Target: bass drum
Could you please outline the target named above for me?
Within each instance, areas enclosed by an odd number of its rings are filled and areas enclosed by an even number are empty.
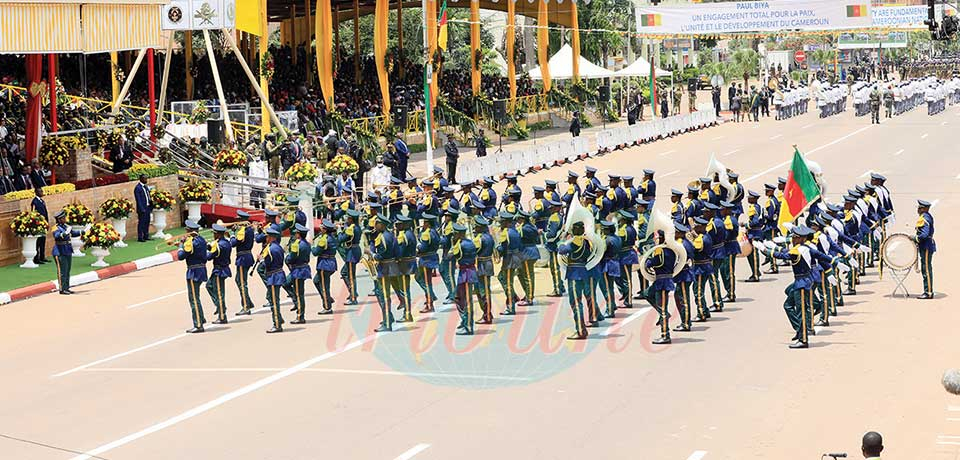
[[[754,250],[753,245],[750,240],[749,240],[745,231],[741,231],[737,239],[738,243],[740,247],[740,251],[737,257],[740,258],[745,258],[749,256],[752,252]]]
[[[919,251],[916,243],[913,237],[904,233],[896,233],[888,236],[884,241],[881,247],[881,253],[883,264],[895,270],[907,270],[912,268],[917,264]]]

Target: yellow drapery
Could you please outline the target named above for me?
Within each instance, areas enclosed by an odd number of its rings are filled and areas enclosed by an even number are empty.
[[[322,93],[328,110],[332,111],[334,109],[333,60],[332,54],[333,42],[333,33],[331,4],[330,0],[317,0],[316,13],[315,17],[316,21],[315,29],[317,33],[317,69]]]
[[[511,112],[515,108],[515,104],[517,89],[515,65],[515,56],[514,52],[515,44],[515,2],[511,0],[507,0],[506,47],[507,72],[509,85],[509,105]]]
[[[544,93],[550,92],[551,87],[551,79],[548,65],[549,51],[548,9],[546,0],[538,0],[537,29],[537,47],[538,61],[541,71]]]
[[[573,81],[577,83],[580,79],[579,70],[580,48],[577,2],[571,2],[571,10],[570,10],[572,30],[571,44],[572,48],[572,65]]]
[[[433,57],[437,49],[438,22],[436,0],[427,0],[426,3],[428,49],[431,57]],[[434,73],[430,87],[431,100],[430,101],[431,107],[437,107],[439,73]]]
[[[480,92],[481,80],[481,73],[479,63],[476,57],[481,54],[480,32],[479,0],[470,0],[470,23],[471,67],[471,82],[473,94],[477,96]],[[506,0],[509,2],[513,0]]]
[[[382,99],[382,111],[383,115],[389,115],[391,105],[389,87],[389,77],[385,60],[387,49],[389,9],[389,0],[376,0],[375,13],[374,36],[374,53],[376,61],[376,66]]]

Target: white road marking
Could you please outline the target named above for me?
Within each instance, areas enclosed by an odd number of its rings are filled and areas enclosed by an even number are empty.
[[[723,154],[721,155],[725,157],[728,156],[740,151],[741,149],[738,148]]]
[[[694,452],[686,459],[689,460],[700,460],[702,459],[707,455],[707,451],[701,451],[699,450]]]
[[[668,177],[676,174],[680,172],[680,170],[676,170],[674,171],[673,171],[663,174],[660,175],[661,178]]]
[[[127,306],[127,309],[132,309],[158,301],[186,293],[186,290],[182,290],[180,291],[158,297],[145,301],[131,305]]]
[[[72,460],[86,460],[125,445],[159,431],[202,414],[212,409],[283,379],[318,363],[358,347],[376,338],[380,334],[372,334],[346,345],[342,348],[322,354],[304,361],[275,374],[268,376],[250,384],[202,404],[164,421],[153,425],[119,439],[93,449],[72,458]]]
[[[653,310],[652,307],[644,307],[637,311],[618,323],[612,325],[603,333],[599,335],[602,337],[609,337],[610,335],[631,322],[639,318]]]
[[[672,153],[676,152],[676,150],[670,150],[659,154],[659,156],[666,156]]]
[[[866,126],[828,143],[809,151],[804,154],[805,157],[810,155],[818,151],[836,144],[840,142],[864,131],[871,128],[871,126]],[[764,175],[781,168],[786,165],[790,164],[792,161],[792,157],[791,159],[780,163],[764,171],[750,177],[741,182],[742,183],[754,180]]]
[[[715,141],[724,139],[726,137],[722,135],[721,136],[717,136],[712,139],[713,140]]]
[[[420,443],[395,458],[395,460],[408,460],[412,458],[419,453],[429,448],[431,444]]]
[[[307,373],[311,372],[320,373],[377,375],[388,376],[433,377],[475,379],[485,379],[511,381],[530,381],[532,378],[491,375],[472,374],[434,373],[387,371],[356,369],[324,368],[308,368],[301,371]],[[83,372],[117,372],[121,373],[132,372],[199,373],[217,373],[222,372],[253,373],[280,372],[286,368],[167,368],[133,367],[131,368],[88,368]]]
[[[810,123],[812,124],[808,124],[800,128],[802,129],[806,129],[811,127],[815,125],[815,123]]]
[[[899,150],[892,155],[897,156],[898,156],[902,154],[904,151],[904,149],[901,149]]]
[[[782,137],[782,134],[778,134],[771,137],[770,136],[770,140],[774,140],[779,138]]]
[[[921,139],[925,139],[927,138],[929,134],[928,133],[924,133],[921,137]]]

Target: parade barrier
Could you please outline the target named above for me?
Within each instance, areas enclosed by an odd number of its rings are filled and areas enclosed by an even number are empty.
[[[711,106],[701,106],[698,111],[688,114],[652,120],[629,126],[612,127],[598,132],[596,136],[596,150],[591,152],[587,137],[583,136],[554,142],[540,143],[525,150],[499,153],[461,162],[458,167],[458,179],[462,182],[471,182],[484,177],[497,177],[510,173],[522,173],[572,161],[577,159],[623,146],[641,143],[713,125],[719,120]]]

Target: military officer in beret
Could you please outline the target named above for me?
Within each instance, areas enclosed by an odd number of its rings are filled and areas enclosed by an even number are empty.
[[[323,315],[333,313],[331,299],[330,282],[332,275],[337,269],[336,257],[339,243],[336,227],[329,219],[324,219],[321,224],[321,233],[315,237],[311,251],[312,255],[317,256],[316,267],[313,282],[321,298],[322,309],[317,313]]]
[[[493,254],[495,249],[495,242],[488,229],[489,221],[481,216],[474,216],[474,233],[473,242],[477,252],[477,275],[479,284],[475,290],[482,313],[479,324],[492,324],[493,320],[492,308],[491,279],[494,274]]]
[[[261,254],[262,265],[264,266],[264,279],[267,290],[267,296],[271,310],[272,320],[272,328],[265,332],[274,333],[282,332],[283,319],[280,308],[280,292],[287,282],[284,270],[284,251],[280,244],[281,234],[279,229],[270,227],[266,231],[266,245]]]
[[[918,246],[921,272],[923,279],[924,293],[917,298],[924,299],[931,299],[935,296],[932,258],[937,249],[934,237],[934,218],[930,213],[931,203],[923,200],[918,200],[918,219],[916,225],[916,239]]]
[[[241,223],[235,233],[230,239],[230,243],[231,247],[236,249],[235,263],[236,267],[235,282],[238,288],[240,295],[241,309],[235,314],[238,316],[249,315],[253,308],[253,303],[249,295],[249,273],[251,268],[254,264],[254,258],[252,253],[255,236],[254,231],[249,224],[249,214],[245,211],[239,210],[235,213]]]
[[[80,230],[73,230],[71,226],[67,225],[65,219],[65,212],[62,210],[55,215],[56,222],[56,226],[53,233],[55,244],[52,254],[56,263],[59,293],[63,295],[67,295],[75,293],[71,290],[70,277],[73,250],[70,241],[72,237],[79,237],[81,233]]]
[[[192,314],[193,328],[186,331],[190,333],[202,333],[206,322],[203,312],[199,291],[201,286],[208,278],[206,265],[208,244],[205,239],[197,233],[200,227],[195,221],[189,220],[184,223],[189,235],[181,244],[178,253],[178,260],[184,260],[187,265],[186,277],[188,298]]]
[[[213,262],[213,268],[206,283],[206,288],[216,308],[217,319],[212,324],[227,324],[225,288],[225,280],[232,276],[230,268],[231,244],[225,237],[226,227],[215,223],[212,227],[214,234],[214,239],[207,253],[207,259]]]

